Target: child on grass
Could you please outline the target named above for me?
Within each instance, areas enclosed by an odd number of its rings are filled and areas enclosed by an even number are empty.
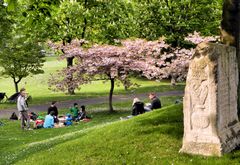
[[[74,103],[73,107],[70,108],[70,111],[73,117],[73,121],[77,120],[79,112],[78,105],[77,103]]]
[[[72,125],[72,121],[73,119],[71,115],[72,114],[67,114],[66,119],[65,117],[66,120],[64,124],[66,126],[71,126]]]

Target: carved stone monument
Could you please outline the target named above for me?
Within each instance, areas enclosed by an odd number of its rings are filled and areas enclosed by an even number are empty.
[[[230,152],[240,144],[240,124],[237,115],[237,98],[238,70],[235,48],[224,45],[211,43],[202,43],[197,46],[196,52],[190,64],[186,84],[184,99],[184,131],[183,144],[180,152],[193,154],[208,155],[208,156],[213,155],[220,156],[224,153]]]

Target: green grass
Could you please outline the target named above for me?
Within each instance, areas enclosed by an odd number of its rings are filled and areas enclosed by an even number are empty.
[[[42,129],[30,131],[22,131],[20,128],[20,122],[16,121],[2,120],[5,125],[0,127],[0,131],[2,136],[0,136],[0,164],[2,165],[11,164],[27,155],[30,155],[36,152],[36,148],[41,150],[46,148],[48,144],[45,142],[52,138],[56,138],[49,144],[51,146],[60,143],[70,140],[77,135],[82,133],[87,132],[86,130],[93,128],[97,126],[99,127],[107,122],[118,121],[120,116],[126,116],[131,112],[125,111],[118,111],[114,113],[110,114],[110,113],[106,111],[100,112],[94,112],[90,113],[93,117],[93,121],[86,123],[81,122],[78,124],[75,123],[73,126],[61,128],[51,129]],[[36,146],[31,146],[31,143],[41,142],[43,141],[44,143]]]
[[[19,87],[25,87],[30,95],[33,97],[33,101],[29,104],[39,104],[48,103],[54,100],[60,101],[63,100],[67,100],[83,98],[92,97],[104,96],[108,95],[110,87],[110,82],[103,83],[103,81],[94,81],[90,84],[88,84],[81,86],[81,90],[76,90],[76,95],[71,96],[67,95],[63,92],[54,92],[48,89],[48,83],[47,83],[51,73],[54,73],[64,67],[65,67],[66,63],[65,61],[58,61],[56,57],[47,57],[43,68],[46,73],[28,77],[24,79],[20,82]],[[136,78],[132,78],[132,81],[142,86],[134,90],[125,91],[123,86],[115,86],[114,94],[142,93],[155,91],[156,92],[160,92],[178,90],[183,90],[184,86],[184,83],[180,83],[176,86],[171,86],[168,81],[163,81],[159,82]],[[13,84],[12,79],[8,78],[0,78],[0,92],[6,92],[9,97],[15,92]],[[15,104],[5,103],[0,103],[0,109],[4,109],[10,107],[15,107]]]
[[[121,121],[95,128],[79,134],[77,134],[70,139],[57,145],[51,146],[52,142],[49,142],[48,147],[16,163],[17,164],[31,164],[37,162],[37,164],[110,164],[159,164],[183,164],[181,165],[190,164],[210,164],[208,165],[217,164],[238,164],[240,158],[236,157],[240,154],[240,151],[228,154],[221,158],[215,157],[194,156],[185,154],[181,154],[178,152],[181,146],[183,132],[182,115],[182,105],[175,105],[164,108],[164,109],[145,114],[126,121]]]
[[[158,165],[173,164],[207,165],[218,164],[239,164],[240,158],[240,151],[235,151],[222,157],[209,157],[188,155],[179,153],[182,144],[183,128],[183,122],[182,105],[169,105],[176,98],[161,98],[166,102],[166,106],[161,109],[135,117],[129,120],[119,121],[119,117],[128,115],[131,111],[127,110],[121,110],[111,114],[103,110],[99,111],[99,109],[104,109],[104,105],[97,105],[89,107],[90,111],[94,118],[90,123],[82,123],[69,127],[54,129],[46,129],[30,131],[21,131],[19,127],[19,122],[3,121],[7,124],[0,128],[1,137],[0,138],[0,164],[72,164],[102,164],[106,165],[117,164],[154,164]],[[131,102],[115,104],[117,108],[126,108]],[[67,110],[62,110],[63,114]]]
[[[51,138],[58,137],[58,136],[70,134],[69,136],[70,140],[72,138],[71,133],[72,132],[80,131],[107,123],[119,120],[119,117],[131,115],[131,107],[132,101],[126,102],[117,102],[113,107],[117,110],[113,113],[109,113],[107,110],[108,104],[103,104],[93,105],[87,106],[87,110],[89,114],[93,117],[92,121],[88,123],[82,123],[75,125],[72,127],[68,127],[56,129],[44,129],[36,130],[28,132],[22,131],[20,128],[20,121],[16,121],[2,120],[5,124],[4,126],[0,127],[0,134],[3,136],[0,136],[0,164],[10,164],[16,160],[20,158],[24,157],[25,152],[28,152],[28,154],[34,153],[35,149],[32,150],[30,149],[26,151],[23,149],[30,143],[41,141]],[[181,97],[161,97],[161,101],[163,102],[165,106],[169,105],[173,103],[175,99],[179,99]],[[68,113],[68,109],[61,109],[59,114],[64,114]],[[46,115],[46,113],[42,113],[39,115]],[[63,142],[62,139],[57,142]],[[21,151],[24,150],[24,152]]]

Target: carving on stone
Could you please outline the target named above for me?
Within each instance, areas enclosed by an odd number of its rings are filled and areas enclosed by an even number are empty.
[[[183,144],[180,152],[205,155],[216,155],[220,156],[224,153],[227,153],[231,151],[236,147],[240,145],[240,124],[237,115],[237,97],[238,71],[236,53],[235,48],[219,44],[207,43],[202,43],[197,46],[197,50],[191,61],[187,78],[184,99],[184,131]]]
[[[191,116],[192,128],[193,130],[198,129],[204,129],[208,127],[210,123],[210,121],[208,115],[204,112],[205,108],[203,105],[198,105],[194,107],[194,111]]]
[[[191,66],[192,71],[190,85],[190,91],[191,107],[192,111],[191,118],[191,129],[195,130],[196,129],[203,129],[207,128],[210,124],[210,121],[207,112],[206,100],[208,95],[208,79],[207,81],[208,76],[207,72],[208,68],[207,64],[206,59],[203,58],[196,62]]]

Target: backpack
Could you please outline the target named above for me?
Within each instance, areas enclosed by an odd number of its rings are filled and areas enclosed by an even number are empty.
[[[10,120],[18,120],[18,117],[14,111],[10,117]]]
[[[39,115],[34,112],[31,112],[29,115],[30,119],[34,120],[34,122],[37,118],[38,116]]]

